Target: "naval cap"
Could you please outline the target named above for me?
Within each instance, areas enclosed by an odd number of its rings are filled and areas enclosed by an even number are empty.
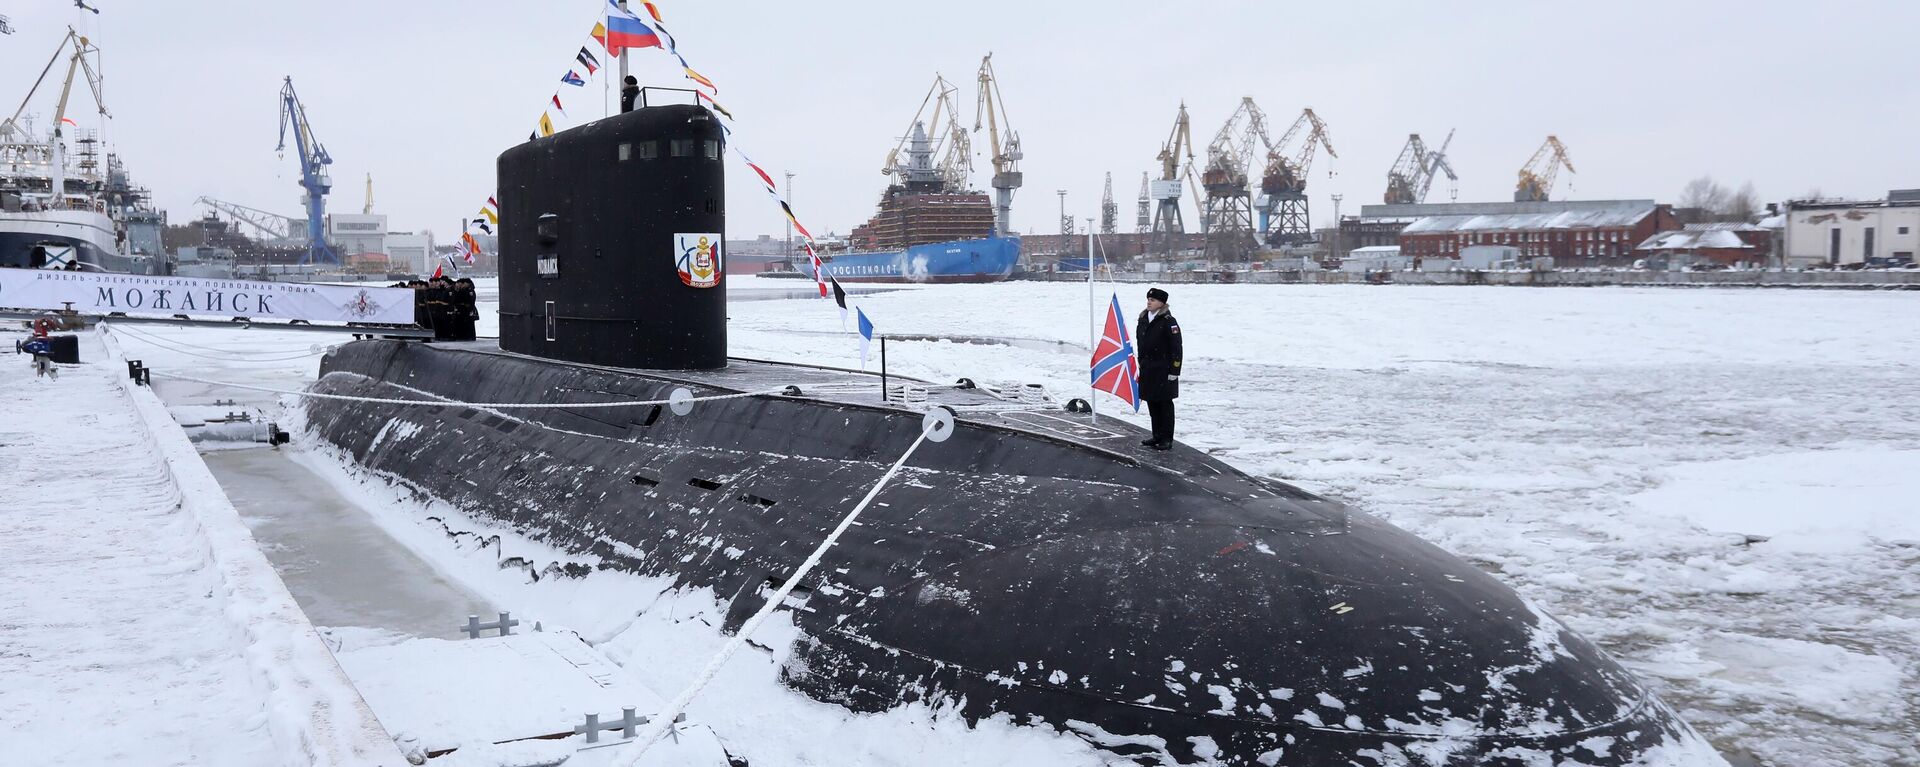
[[[1167,292],[1157,287],[1148,289],[1146,296],[1148,299],[1157,300],[1162,302],[1166,302],[1168,298]]]

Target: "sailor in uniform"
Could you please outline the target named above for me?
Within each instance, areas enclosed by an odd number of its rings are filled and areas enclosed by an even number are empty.
[[[1159,450],[1166,450],[1172,447],[1175,423],[1174,400],[1178,397],[1182,358],[1182,342],[1177,321],[1171,314],[1166,302],[1168,295],[1163,289],[1153,288],[1147,292],[1147,308],[1140,314],[1135,335],[1140,363],[1139,396],[1147,403],[1152,423],[1152,436],[1140,444]]]

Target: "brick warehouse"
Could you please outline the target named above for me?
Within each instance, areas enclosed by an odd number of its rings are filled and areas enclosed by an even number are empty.
[[[1770,260],[1773,246],[1772,231],[1764,227],[1744,222],[1689,223],[1681,230],[1659,232],[1635,248],[1636,259],[1644,259],[1653,268],[1673,268],[1711,266],[1748,268],[1765,266]]]
[[[1424,259],[1458,259],[1461,249],[1474,245],[1503,245],[1517,248],[1521,258],[1552,257],[1556,266],[1569,268],[1631,265],[1635,247],[1657,233],[1682,228],[1670,206],[1647,200],[1605,200],[1597,201],[1571,201],[1438,204],[1416,206],[1423,215],[1405,226],[1399,237],[1403,254]]]

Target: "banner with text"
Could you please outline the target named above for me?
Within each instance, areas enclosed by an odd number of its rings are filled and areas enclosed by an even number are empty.
[[[84,314],[181,315],[205,317],[371,323],[413,325],[415,292],[407,288],[371,287],[19,269],[0,269],[0,307],[54,310],[69,308]]]

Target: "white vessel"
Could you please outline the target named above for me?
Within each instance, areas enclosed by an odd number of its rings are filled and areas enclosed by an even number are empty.
[[[84,73],[102,119],[110,116],[100,100],[100,79],[90,57],[97,58],[98,49],[71,28],[17,113],[0,124],[0,267],[62,269],[163,274],[166,258],[159,236],[165,216],[152,209],[146,190],[133,186],[117,156],[106,154],[104,164],[97,131],[82,129],[68,114],[68,102],[76,76]],[[42,138],[24,111],[61,56],[68,56],[67,71],[50,131]]]

